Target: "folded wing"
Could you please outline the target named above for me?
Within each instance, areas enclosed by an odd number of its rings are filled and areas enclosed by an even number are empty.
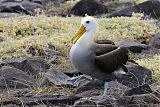
[[[119,47],[114,45],[108,44],[97,44],[96,55],[94,62],[97,67],[103,72],[107,73],[111,73],[115,71],[116,70],[121,67],[123,68],[124,67],[123,63],[124,64],[127,62],[128,58],[128,49],[124,47]]]

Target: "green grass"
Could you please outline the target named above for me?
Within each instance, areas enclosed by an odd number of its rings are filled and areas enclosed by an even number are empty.
[[[138,4],[139,3],[141,3],[148,0],[131,0],[134,2]],[[130,0],[117,0],[121,2],[126,2]]]
[[[31,57],[31,55],[27,53],[26,52],[26,48],[30,46],[32,46],[37,49],[41,49],[43,50],[49,44],[51,44],[55,46],[57,50],[64,54],[67,57],[58,57],[59,64],[53,65],[53,67],[62,68],[70,68],[71,66],[70,62],[68,59],[68,55],[71,44],[67,44],[70,39],[78,29],[80,25],[80,21],[81,17],[69,17],[65,18],[59,17],[48,17],[41,15],[39,15],[34,17],[32,16],[25,16],[14,18],[12,18],[0,19],[0,59],[12,58],[23,57]],[[158,31],[157,28],[152,21],[146,20],[142,20],[137,14],[132,17],[127,17],[105,18],[101,18],[95,19],[98,21],[99,25],[99,29],[96,34],[98,37],[98,39],[108,39],[112,40],[116,42],[123,39],[128,39],[128,38],[132,39],[143,38],[150,38]]]
[[[52,92],[56,93],[68,95],[73,95],[75,93],[74,88],[66,86],[58,86],[60,87],[56,86],[53,85],[51,86],[40,87],[33,89],[31,89],[31,93],[39,94],[46,93],[54,93]]]
[[[160,67],[159,69],[160,65],[160,55],[156,55],[154,56],[149,58],[141,59],[137,60],[136,63],[137,61],[140,65],[145,67],[153,71],[153,74],[156,79],[160,79]]]
[[[70,17],[66,18],[54,17],[36,16],[38,17],[23,16],[23,17],[4,19],[0,19],[0,37],[4,39],[0,42],[0,56],[1,58],[5,58],[4,56],[9,53],[16,53],[17,49],[20,50],[28,46],[33,45],[39,47],[45,47],[48,43],[51,44],[55,45],[58,49],[66,54],[68,53],[68,48],[65,44],[69,39],[78,29],[80,25],[80,17]],[[119,17],[115,18],[107,18],[109,19],[103,18],[97,19],[97,20],[99,24],[99,29],[97,33],[98,36],[99,34],[99,39],[103,38],[110,39],[116,42],[117,41],[127,38],[128,38],[151,37],[155,32],[157,29],[155,25],[148,21],[142,20],[140,18],[134,17],[131,18],[127,17]],[[21,56],[16,56],[19,57]]]

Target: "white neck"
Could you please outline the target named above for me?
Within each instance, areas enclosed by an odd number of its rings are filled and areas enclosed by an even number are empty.
[[[95,30],[89,30],[91,31],[86,31],[78,40],[75,45],[85,48],[90,48],[94,41],[95,37]]]

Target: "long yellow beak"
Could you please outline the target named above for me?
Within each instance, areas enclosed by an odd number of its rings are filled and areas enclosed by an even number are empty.
[[[76,42],[86,31],[85,27],[82,25],[81,24],[79,31],[71,38],[71,42],[73,43],[77,43]]]

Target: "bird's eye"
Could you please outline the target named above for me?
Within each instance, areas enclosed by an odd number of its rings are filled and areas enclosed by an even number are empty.
[[[89,23],[89,21],[86,21],[86,23]]]

